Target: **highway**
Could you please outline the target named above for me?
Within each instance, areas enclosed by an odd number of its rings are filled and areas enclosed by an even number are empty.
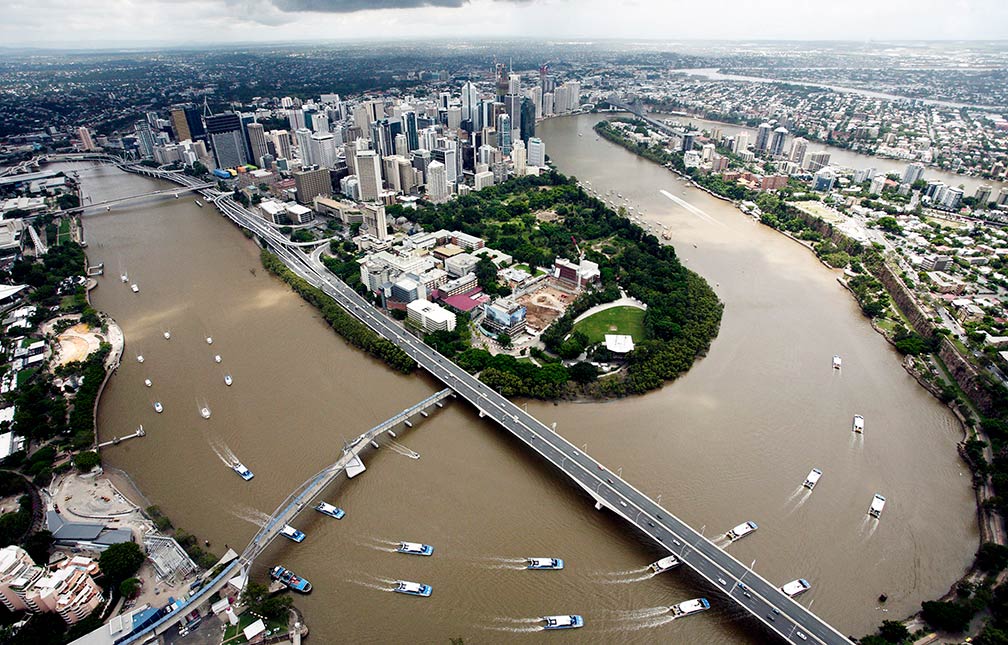
[[[317,257],[289,248],[290,242],[258,217],[234,202],[229,195],[207,190],[203,194],[234,222],[258,235],[270,250],[279,256],[292,271],[331,297],[369,328],[395,344],[429,372],[532,449],[585,490],[599,506],[608,508],[676,556],[734,603],[748,612],[785,641],[793,643],[850,643],[849,639],[779,589],[786,580],[773,584],[740,562],[630,484],[520,408],[431,348],[412,336],[327,270]],[[165,173],[146,173],[185,184],[193,178]]]

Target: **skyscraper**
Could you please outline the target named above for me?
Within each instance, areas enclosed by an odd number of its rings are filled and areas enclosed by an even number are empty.
[[[140,153],[143,158],[151,158],[154,154],[154,140],[152,131],[149,122],[145,120],[137,120],[134,127],[138,142]]]
[[[417,117],[416,113],[411,109],[402,114],[401,120],[402,124],[402,133],[407,137],[408,150],[411,151],[418,149],[420,147],[418,138]]]
[[[278,157],[288,159],[292,159],[291,142],[291,137],[289,132],[285,130],[274,130],[270,132],[270,138],[273,140],[275,149]]]
[[[318,132],[311,135],[310,141],[311,153],[314,163],[327,169],[335,167],[337,158],[336,148],[334,138],[332,134],[327,132]]]
[[[788,132],[786,128],[782,127],[778,127],[773,132],[770,147],[770,155],[775,158],[783,156],[784,149],[784,145]]]
[[[532,99],[528,98],[523,98],[521,102],[520,113],[520,136],[521,140],[527,142],[535,135],[535,128],[536,110]]]
[[[449,192],[445,165],[437,161],[431,161],[427,167],[427,172],[426,191],[431,200],[437,202],[444,201],[450,193]]]
[[[246,152],[245,138],[242,132],[242,124],[238,114],[227,112],[206,117],[206,127],[213,149],[216,165],[220,168],[233,168],[246,164],[248,160]]]
[[[332,185],[329,170],[325,168],[312,168],[294,173],[297,202],[304,204],[311,204],[317,196],[328,197],[332,196]]]
[[[495,72],[496,84],[496,94],[498,102],[503,102],[504,96],[508,93],[509,83],[509,79],[506,67],[503,63],[497,63]]]
[[[461,103],[462,117],[463,120],[469,120],[472,124],[473,131],[480,129],[478,106],[479,104],[479,94],[474,84],[470,81],[466,81],[462,87]]]
[[[311,135],[311,131],[303,127],[296,130],[295,134],[298,146],[299,156],[303,164],[307,166],[316,164],[318,162],[312,157]]]
[[[768,123],[764,122],[758,126],[757,135],[755,145],[755,151],[758,153],[766,153],[770,143],[770,138],[772,130],[772,126]]]
[[[385,209],[384,205],[380,204],[363,204],[361,209],[362,213],[362,228],[368,233],[380,240],[385,240],[388,236]]]
[[[512,130],[511,119],[508,114],[499,114],[496,122],[497,136],[497,146],[503,154],[510,155],[512,144]]]
[[[526,172],[527,158],[525,144],[520,140],[514,142],[511,157],[514,169],[515,175],[520,176],[524,176]]]
[[[531,166],[544,167],[545,165],[545,144],[540,138],[536,137],[529,138],[527,149],[527,164]]]
[[[184,108],[182,107],[177,107],[170,110],[170,119],[177,141],[181,142],[192,139]]]
[[[801,137],[796,137],[792,142],[791,148],[789,156],[790,160],[800,167],[802,166],[805,158],[808,143],[807,140]]]
[[[809,157],[808,171],[814,173],[828,166],[830,162],[830,152],[821,151],[812,153]]]
[[[358,150],[356,154],[356,167],[362,201],[376,201],[381,191],[381,176],[380,159],[375,150]]]
[[[902,184],[912,184],[923,178],[924,169],[923,165],[915,162],[907,165],[902,176]]]
[[[737,154],[740,154],[748,150],[749,140],[749,134],[746,132],[739,132],[735,138],[733,151]]]
[[[249,139],[249,144],[252,151],[252,162],[254,165],[261,166],[262,157],[268,154],[265,132],[262,124],[255,122],[247,125],[246,129]]]

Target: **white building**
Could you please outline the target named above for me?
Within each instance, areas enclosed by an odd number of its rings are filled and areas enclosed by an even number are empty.
[[[438,202],[445,201],[450,195],[447,178],[447,173],[445,165],[437,161],[432,161],[427,168],[427,194],[432,201]]]
[[[420,325],[424,331],[454,331],[456,324],[456,318],[455,314],[435,304],[423,299],[411,301],[407,306],[407,315],[408,319]]]
[[[494,185],[494,173],[491,171],[484,171],[482,172],[475,173],[474,178],[474,190],[480,190],[486,187]]]
[[[528,166],[545,167],[545,144],[539,137],[531,137],[528,142],[527,155],[527,162]]]

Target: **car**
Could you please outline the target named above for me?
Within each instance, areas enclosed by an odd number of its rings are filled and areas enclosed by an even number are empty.
[[[612,479],[608,477],[606,481],[610,484],[612,484],[614,483]]]
[[[652,521],[648,521],[648,525],[651,527],[655,527],[655,525]]]
[[[775,622],[775,616],[772,614],[767,614],[766,617],[769,621],[774,622]]]
[[[626,507],[628,506],[626,502],[624,500],[620,500],[620,504],[624,507]]]
[[[782,613],[776,608],[772,608],[772,613],[776,615],[780,615]]]
[[[678,546],[681,546],[681,542],[676,539],[673,539],[674,544]]]
[[[796,635],[796,636],[802,640],[807,640],[807,639],[806,635],[802,632],[797,630]]]
[[[727,581],[720,577],[717,579],[719,583],[723,585],[727,585],[728,584]]]

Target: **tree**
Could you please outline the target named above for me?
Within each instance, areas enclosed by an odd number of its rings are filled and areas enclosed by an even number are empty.
[[[499,333],[496,339],[499,344],[504,348],[510,348],[512,345],[512,340],[511,336],[506,333]]]
[[[954,602],[928,601],[922,603],[922,617],[929,626],[936,630],[955,632],[962,632],[967,628],[974,612],[969,606]]]
[[[998,573],[1005,569],[1008,564],[1008,547],[999,544],[987,542],[981,545],[976,555],[976,566],[985,572],[994,573]]]
[[[141,585],[141,581],[135,577],[131,577],[122,582],[119,587],[120,594],[126,599],[130,599],[136,596],[140,589]]]
[[[478,284],[482,287],[484,291],[491,294],[496,293],[497,287],[497,270],[496,266],[488,256],[484,255],[479,258],[474,270]]]
[[[898,621],[886,620],[882,624],[879,629],[879,634],[886,642],[898,645],[910,638],[911,634],[904,624]]]
[[[79,471],[84,472],[90,471],[101,464],[101,459],[99,454],[94,451],[87,451],[85,452],[79,453],[73,457],[73,464]]]
[[[113,544],[100,554],[99,567],[111,584],[117,584],[133,576],[139,569],[143,562],[145,557],[139,546],[132,542]]]
[[[598,377],[598,370],[593,364],[583,361],[577,363],[571,367],[569,373],[572,380],[578,383],[585,384],[595,381]]]
[[[276,621],[282,620],[287,616],[293,600],[288,595],[278,596],[271,596],[267,586],[259,583],[249,582],[242,596],[243,600],[250,610],[265,617],[269,620]]]
[[[51,532],[47,530],[41,530],[28,536],[23,543],[22,546],[34,562],[44,566],[48,563],[52,546],[55,541]]]

